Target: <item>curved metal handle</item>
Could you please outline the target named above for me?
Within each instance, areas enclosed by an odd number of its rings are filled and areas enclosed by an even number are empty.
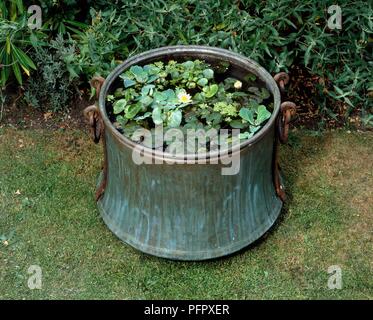
[[[288,140],[289,124],[291,120],[291,118],[295,115],[296,111],[296,107],[295,103],[288,101],[286,101],[281,104],[279,117],[278,118],[278,131],[279,139],[281,143],[286,143]]]
[[[284,92],[285,90],[285,86],[288,84],[289,80],[290,79],[288,74],[284,72],[279,72],[281,73],[277,73],[274,77],[274,81],[275,80],[279,87],[281,92]]]
[[[99,76],[96,76],[92,78],[90,82],[91,86],[95,89],[96,93],[96,97],[98,100],[102,86],[105,80],[103,77]]]
[[[273,180],[277,196],[284,202],[286,198],[285,188],[281,180],[280,174],[279,155],[279,142],[286,143],[288,139],[289,125],[291,118],[295,115],[296,111],[296,106],[294,102],[286,101],[281,104],[280,108],[280,112],[277,119],[277,131],[274,146],[273,173]],[[284,72],[280,72],[274,76],[274,79],[277,83],[282,94],[285,92],[285,86],[289,81],[289,76]]]
[[[90,126],[90,134],[94,142],[98,143],[102,137],[104,153],[104,159],[102,168],[103,172],[103,178],[100,184],[97,188],[95,197],[97,202],[103,195],[107,184],[107,152],[105,134],[105,129],[103,121],[99,110],[96,105],[91,105],[84,109],[83,113],[85,117],[88,121]],[[100,94],[101,88],[105,80],[103,77],[98,76],[91,79],[90,85],[96,90],[96,99],[98,99]]]
[[[98,109],[95,105],[91,105],[84,109],[83,113],[86,119],[87,119],[90,126],[90,135],[93,141],[97,144],[100,140],[102,132],[102,123],[100,114]]]
[[[92,140],[96,143],[98,143],[102,134],[103,128],[103,123],[101,119],[100,113],[98,109],[95,105],[91,105],[84,109],[83,113],[85,117],[88,121],[90,126],[90,133]],[[96,93],[97,100],[100,94],[101,88],[105,80],[103,77],[97,76],[92,78],[90,82],[91,86],[95,89]]]

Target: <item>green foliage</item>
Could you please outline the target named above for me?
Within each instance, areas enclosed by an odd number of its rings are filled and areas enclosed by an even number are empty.
[[[19,85],[23,84],[23,72],[29,77],[31,70],[37,69],[34,63],[30,58],[28,54],[24,50],[32,45],[36,45],[36,39],[42,37],[42,33],[32,32],[27,26],[27,16],[22,1],[12,0],[7,3],[3,2],[0,3],[0,66],[0,87],[5,87],[8,82],[9,77],[13,74]]]
[[[107,97],[108,102],[112,104],[112,111],[116,117],[116,126],[124,135],[136,141],[140,136],[133,137],[134,130],[141,128],[153,129],[157,126],[161,125],[167,128],[196,129],[202,128],[208,130],[212,128],[243,129],[240,138],[245,139],[250,137],[257,131],[271,115],[266,106],[261,103],[270,96],[268,91],[264,88],[253,87],[251,82],[245,83],[233,78],[227,78],[220,83],[215,80],[215,73],[211,66],[204,62],[199,60],[180,62],[171,60],[166,63],[160,61],[143,66],[134,65],[120,76],[123,81],[123,87],[120,87]],[[250,78],[255,81],[255,76]],[[244,88],[243,92],[238,90]]]
[[[131,28],[131,25],[126,25],[121,16],[117,14],[115,10],[109,10],[102,12],[98,12],[93,9],[90,10],[91,18],[91,24],[83,32],[76,35],[76,39],[78,48],[75,63],[77,67],[86,78],[88,80],[95,75],[100,75],[106,77],[115,67],[119,63],[129,54],[127,43],[124,37],[127,29]]]
[[[372,2],[348,0],[339,1],[342,11],[342,30],[328,30],[327,21],[330,16],[326,10],[336,2],[332,0],[321,1],[305,0],[254,1],[250,0],[233,1],[217,0],[204,1],[194,0],[114,1],[96,0],[38,1],[43,10],[43,31],[32,32],[26,28],[25,9],[32,1],[11,0],[0,4],[0,61],[5,67],[1,68],[1,84],[5,84],[12,72],[19,83],[33,69],[33,65],[22,53],[28,56],[33,51],[32,44],[40,44],[47,30],[49,40],[60,34],[67,38],[72,37],[76,48],[69,67],[86,82],[94,75],[107,76],[114,67],[131,55],[161,46],[181,44],[192,44],[216,46],[236,51],[255,60],[271,72],[290,71],[290,66],[299,65],[309,70],[312,76],[317,76],[316,86],[318,93],[310,98],[319,106],[321,115],[334,119],[341,113],[347,117],[355,110],[360,110],[367,124],[372,113],[373,88],[371,79],[372,59]],[[207,70],[204,77],[186,84],[185,88],[192,89],[196,86],[205,86],[211,75]],[[346,107],[344,112],[337,103],[331,104],[331,99],[339,101]]]
[[[42,8],[43,14],[43,29],[50,31],[50,34],[54,36],[59,34],[64,35],[68,33],[74,34],[81,33],[81,29],[87,28],[87,25],[77,20],[81,18],[81,12],[87,9],[88,1],[70,0],[55,0],[51,1],[47,0],[40,0],[36,2],[33,0],[25,0],[27,6],[37,4]]]
[[[310,97],[320,105],[320,112],[329,117],[335,117],[341,111],[327,104],[327,96],[345,103],[348,107],[345,113],[346,117],[355,109],[361,109],[365,112],[371,112],[373,91],[371,85],[372,54],[371,47],[373,27],[372,20],[372,4],[365,1],[353,1],[347,0],[338,2],[342,9],[342,30],[328,30],[327,21],[330,16],[326,9],[336,1],[316,2],[312,0],[300,1],[285,0],[275,1],[255,1],[249,0],[236,2],[226,1],[168,1],[156,0],[135,2],[119,1],[109,9],[104,6],[102,2],[95,1],[96,10],[103,9],[109,18],[100,17],[107,22],[101,21],[115,36],[112,52],[120,61],[132,54],[165,45],[188,44],[210,45],[229,49],[243,54],[257,61],[271,72],[289,71],[290,66],[297,64],[302,65],[314,75],[320,76],[318,96]]]
[[[32,56],[38,69],[26,84],[24,99],[28,104],[36,108],[40,108],[53,111],[64,109],[69,105],[71,99],[76,95],[77,91],[76,87],[79,82],[79,79],[73,68],[70,65],[76,49],[72,41],[65,40],[60,36],[50,42],[48,49],[41,47],[36,50]]]

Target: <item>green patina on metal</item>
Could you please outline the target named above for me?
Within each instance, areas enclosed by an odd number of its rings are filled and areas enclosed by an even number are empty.
[[[193,46],[176,46],[161,48],[143,53],[129,59],[115,69],[108,77],[102,87],[99,98],[99,111],[102,121],[106,159],[105,174],[100,174],[99,185],[105,180],[104,190],[97,202],[99,210],[106,224],[120,239],[143,252],[162,257],[179,260],[204,260],[228,255],[246,246],[261,237],[274,223],[281,211],[282,201],[278,196],[273,182],[277,125],[280,108],[280,93],[276,83],[268,72],[252,60],[226,50],[211,47]],[[117,131],[108,118],[105,105],[105,98],[118,76],[132,65],[150,63],[158,60],[179,59],[194,58],[206,60],[211,63],[228,62],[235,77],[242,78],[249,72],[255,74],[267,87],[274,99],[274,109],[271,117],[259,133],[238,146],[233,152],[240,152],[240,171],[235,175],[222,175],[221,170],[224,164],[182,164],[182,159],[178,159],[179,164],[135,164],[132,159],[132,154],[135,144]],[[169,157],[161,151],[156,151],[153,158]],[[193,159],[194,155],[189,155],[187,159]]]

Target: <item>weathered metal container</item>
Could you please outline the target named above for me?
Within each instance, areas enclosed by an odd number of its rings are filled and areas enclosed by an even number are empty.
[[[281,113],[280,93],[276,82],[268,72],[252,60],[226,50],[216,48],[199,46],[175,46],[161,48],[143,53],[128,59],[111,73],[101,87],[97,86],[99,93],[99,111],[94,107],[87,108],[86,115],[90,120],[95,141],[102,138],[104,145],[105,161],[97,189],[97,205],[104,221],[114,234],[128,244],[142,251],[156,256],[179,260],[204,260],[228,255],[246,246],[261,237],[274,223],[281,211],[284,195],[278,172],[277,155],[278,128],[283,141],[290,114],[285,105]],[[222,164],[187,164],[179,158],[176,164],[135,164],[132,159],[132,154],[135,144],[118,132],[109,119],[105,103],[106,97],[120,74],[133,65],[150,63],[154,61],[174,59],[179,60],[191,59],[202,59],[214,64],[222,61],[229,62],[231,74],[237,78],[242,78],[249,72],[253,73],[262,81],[273,96],[274,110],[272,115],[261,131],[239,146],[234,152],[240,152],[240,171],[235,175],[221,175]],[[157,150],[154,159],[168,156]]]

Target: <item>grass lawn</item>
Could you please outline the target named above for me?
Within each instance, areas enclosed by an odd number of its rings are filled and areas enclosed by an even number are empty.
[[[101,145],[97,146],[90,141],[86,132],[77,130],[67,131],[19,130],[2,128],[0,132],[0,240],[0,299],[95,299],[178,299],[183,298],[216,299],[274,299],[293,298],[297,299],[352,298],[373,299],[373,164],[373,134],[341,131],[328,132],[321,135],[307,131],[295,131],[291,133],[289,145],[281,148],[282,166],[288,187],[289,199],[277,224],[264,238],[249,248],[227,258],[206,262],[173,262],[145,255],[124,244],[111,233],[100,218],[94,202],[95,181],[100,168],[102,154]],[[26,272],[30,265],[39,265],[43,270],[42,290],[30,290],[26,284],[30,275]],[[333,265],[341,266],[343,285],[341,290],[328,290],[328,267]]]

